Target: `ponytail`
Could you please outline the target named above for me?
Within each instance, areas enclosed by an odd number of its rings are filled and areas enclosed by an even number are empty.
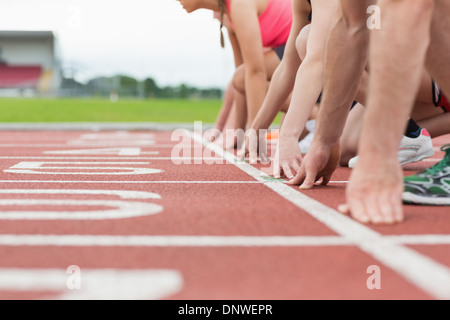
[[[224,48],[225,46],[225,42],[223,33],[222,29],[223,27],[223,23],[225,8],[226,4],[225,3],[226,0],[218,0],[219,4],[220,18],[220,39],[221,47]]]

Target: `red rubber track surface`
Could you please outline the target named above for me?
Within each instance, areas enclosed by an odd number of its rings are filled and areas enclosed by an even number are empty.
[[[428,274],[438,273],[441,281],[450,280],[450,209],[446,207],[404,206],[406,222],[393,226],[361,225],[363,232],[376,232],[377,238],[370,243],[372,249],[364,250],[365,242],[359,238],[352,242],[340,234],[333,221],[325,223],[316,217],[314,207],[303,209],[293,203],[296,194],[305,195],[333,210],[344,201],[345,189],[351,170],[338,167],[329,186],[318,186],[311,190],[300,192],[297,187],[289,186],[295,194],[288,196],[273,189],[233,163],[175,164],[171,156],[175,147],[185,147],[184,155],[196,156],[202,146],[190,139],[172,141],[170,132],[154,132],[10,131],[2,131],[0,138],[0,299],[63,299],[75,290],[64,283],[59,287],[53,284],[59,269],[68,278],[67,268],[74,265],[79,267],[83,286],[83,275],[93,271],[115,270],[119,274],[125,272],[169,270],[179,276],[170,278],[153,297],[144,292],[136,297],[131,293],[139,286],[143,276],[130,277],[124,289],[119,286],[93,298],[117,298],[117,290],[126,293],[121,298],[158,299],[416,299],[446,299],[450,293],[426,284]],[[401,235],[414,240],[395,242],[403,250],[411,251],[416,259],[405,259],[403,267],[373,254],[375,241],[398,239]],[[430,159],[403,167],[406,176],[439,162],[443,155],[437,148],[450,140],[450,135],[433,140],[437,153]],[[377,266],[379,288],[369,288],[370,266]],[[414,280],[421,267],[411,264],[424,261],[422,282]],[[209,153],[214,161],[222,160],[221,154]],[[43,274],[43,283],[36,283],[36,278]],[[273,244],[274,237],[281,237],[281,243]],[[351,218],[345,217],[344,223],[355,223]],[[267,166],[259,164],[252,167],[260,170]],[[85,285],[81,290],[97,290]],[[110,210],[112,217],[101,215]],[[450,282],[440,285],[450,287]]]

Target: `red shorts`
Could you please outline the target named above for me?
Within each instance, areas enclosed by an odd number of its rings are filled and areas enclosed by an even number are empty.
[[[438,84],[433,81],[432,83],[433,91],[433,100],[434,104],[436,107],[440,107],[446,112],[450,112],[450,101],[441,90]]]

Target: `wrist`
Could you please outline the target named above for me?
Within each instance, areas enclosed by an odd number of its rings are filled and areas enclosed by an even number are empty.
[[[280,131],[280,138],[289,139],[299,139],[303,131],[304,130],[299,130],[299,128],[297,127],[292,128],[288,126],[284,125],[283,125]]]
[[[315,139],[316,139],[323,144],[331,145],[335,145],[340,143],[340,140],[342,131],[340,128],[336,128],[331,126],[324,127],[322,123],[318,120],[317,125],[315,132]]]
[[[340,136],[334,135],[321,135],[317,133],[315,133],[315,139],[316,139],[322,144],[333,146],[339,144],[340,142]]]

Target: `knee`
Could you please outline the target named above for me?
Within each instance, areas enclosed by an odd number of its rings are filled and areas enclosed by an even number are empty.
[[[357,155],[357,140],[352,139],[355,138],[348,134],[345,130],[340,140],[340,158],[339,165],[342,167],[348,167],[348,164],[350,160],[351,159]]]
[[[238,67],[237,67],[233,76],[232,83],[234,89],[240,93],[244,94],[245,92],[245,65],[243,64]]]

